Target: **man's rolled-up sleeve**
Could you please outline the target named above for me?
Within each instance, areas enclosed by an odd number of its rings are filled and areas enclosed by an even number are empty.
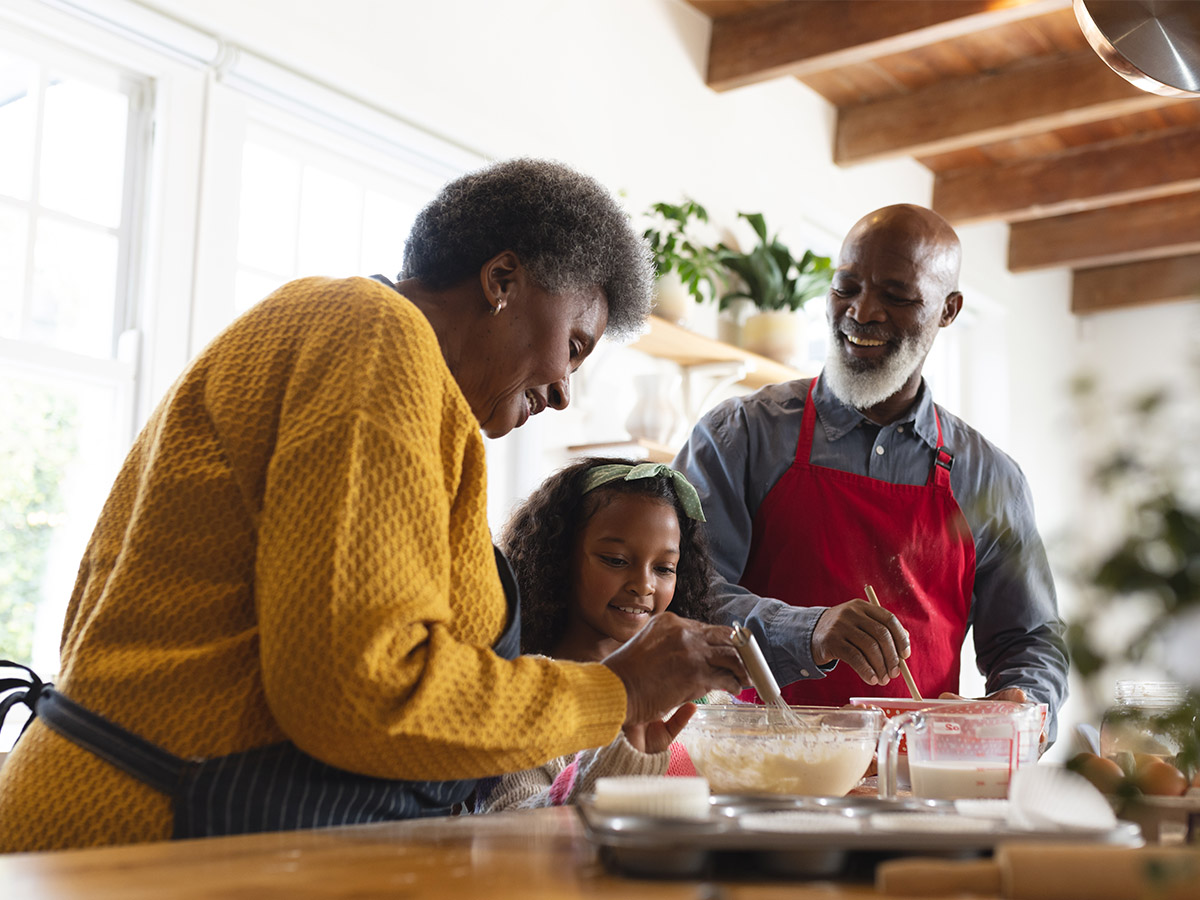
[[[1064,637],[1065,627],[1058,613],[1055,589],[1046,552],[1037,529],[1029,486],[1019,470],[1004,489],[995,488],[987,494],[996,505],[982,539],[976,541],[977,554],[972,616],[977,663],[989,694],[1004,688],[1021,688],[1030,700],[1048,703],[1047,737],[1052,741],[1056,738],[1056,714],[1067,694],[1068,661]]]

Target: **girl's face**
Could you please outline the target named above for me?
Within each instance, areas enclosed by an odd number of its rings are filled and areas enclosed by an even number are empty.
[[[619,493],[605,499],[576,539],[571,565],[573,603],[568,613],[568,626],[564,642],[576,650],[589,641],[597,650],[599,660],[636,634],[652,617],[668,608],[674,595],[680,544],[680,527],[674,507],[660,499],[640,495]]]

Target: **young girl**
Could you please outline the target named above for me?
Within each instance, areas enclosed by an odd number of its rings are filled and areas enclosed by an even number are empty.
[[[521,651],[577,661],[600,661],[632,637],[654,616],[669,608],[677,615],[703,620],[708,619],[710,565],[702,528],[703,514],[696,491],[682,474],[665,465],[637,463],[622,459],[591,457],[576,462],[548,478],[511,517],[499,541],[512,566],[521,592]],[[617,774],[696,774],[685,752],[672,742],[695,708],[686,703],[668,721],[645,726],[627,726],[609,746],[560,757],[541,767],[481,782],[474,807],[476,813],[564,804],[591,790],[598,777]]]

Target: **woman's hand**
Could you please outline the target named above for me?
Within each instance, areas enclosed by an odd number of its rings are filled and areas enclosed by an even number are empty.
[[[635,749],[648,754],[654,754],[666,751],[675,738],[690,719],[696,708],[695,703],[685,703],[668,719],[636,724],[626,724],[623,729],[626,739]]]
[[[662,720],[673,710],[715,689],[736,693],[751,682],[731,641],[731,630],[725,626],[708,625],[664,612],[654,616],[642,630],[602,661],[624,682],[627,696],[626,725],[657,724],[668,727]]]

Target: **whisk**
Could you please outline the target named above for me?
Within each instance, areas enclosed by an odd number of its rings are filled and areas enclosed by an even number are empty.
[[[782,715],[784,724],[798,724],[798,719],[783,698],[779,687],[752,632],[739,622],[735,620],[732,625],[732,641],[746,669],[755,690],[764,703],[777,709]]]

